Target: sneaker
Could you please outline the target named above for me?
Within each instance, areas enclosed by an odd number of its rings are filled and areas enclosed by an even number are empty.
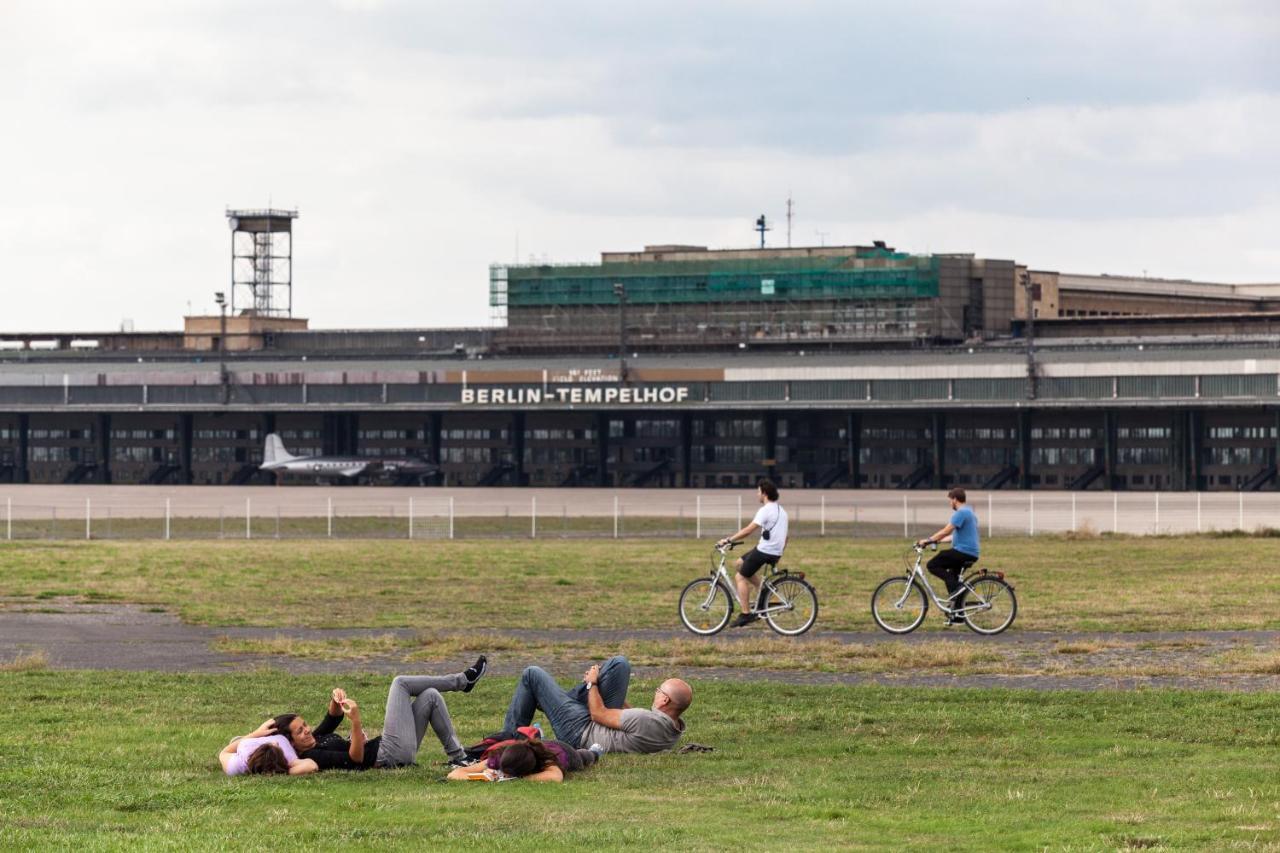
[[[591,752],[595,754],[598,760],[604,753],[604,748],[598,743],[592,743],[588,748]]]
[[[472,764],[477,763],[464,758],[459,758],[455,759],[451,759],[445,763],[449,769],[457,769],[471,766]]]
[[[475,663],[463,671],[466,682],[462,692],[471,692],[478,680],[484,675],[487,670],[487,659],[485,655],[480,655]]]
[[[735,621],[731,623],[731,627],[743,627],[759,619],[758,615],[747,613],[741,613]]]

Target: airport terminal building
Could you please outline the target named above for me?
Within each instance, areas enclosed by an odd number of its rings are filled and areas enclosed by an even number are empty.
[[[423,458],[440,469],[422,485],[746,487],[765,474],[787,487],[1207,490],[1274,489],[1280,438],[1280,341],[1267,288],[1062,275],[969,256],[910,256],[881,245],[716,253],[695,247],[648,247],[644,252],[606,254],[599,265],[493,268],[490,295],[506,321],[490,329],[314,330],[261,317],[190,318],[183,333],[0,334],[0,482],[225,483],[271,482],[259,469],[266,433],[278,432],[291,453]],[[1028,319],[1040,321],[1033,353],[1022,337]]]

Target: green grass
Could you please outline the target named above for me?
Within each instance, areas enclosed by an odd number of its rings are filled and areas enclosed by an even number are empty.
[[[411,541],[14,542],[0,545],[0,596],[49,601],[68,595],[90,601],[123,601],[171,608],[185,620],[201,624],[334,627],[499,628],[677,627],[676,600],[684,583],[708,569],[709,540],[563,540],[527,541]],[[983,565],[1006,571],[1019,592],[1020,610],[1015,630],[1114,631],[1280,628],[1280,574],[1274,570],[1275,545],[1267,538],[1084,538],[996,539],[985,544]],[[838,539],[795,539],[784,562],[806,572],[821,596],[820,629],[874,630],[869,613],[869,595],[879,579],[901,571],[902,541]]]
[[[1280,849],[1280,743],[1275,696],[1176,692],[1082,693],[769,686],[696,681],[687,739],[716,747],[710,754],[612,757],[562,786],[438,784],[440,754],[429,734],[422,767],[393,772],[331,773],[305,779],[225,779],[218,770],[214,754],[230,737],[287,708],[316,715],[333,680],[277,673],[199,676],[34,672],[0,674],[9,724],[0,730],[0,844],[20,849],[421,849],[471,847],[510,849],[851,849],[1122,849],[1128,847]],[[512,680],[485,679],[472,695],[448,694],[450,707],[464,741],[498,727]],[[341,682],[361,702],[370,728],[378,726],[387,678],[355,676]],[[644,695],[653,684],[636,682],[633,695]]]

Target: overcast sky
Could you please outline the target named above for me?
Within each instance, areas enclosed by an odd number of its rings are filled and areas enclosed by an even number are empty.
[[[488,264],[514,260],[590,261],[600,252],[671,241],[726,247],[752,245],[757,214],[777,220],[769,243],[785,246],[785,199],[795,196],[794,245],[882,240],[911,252],[971,252],[1065,271],[1280,283],[1280,4],[1270,0],[1043,2],[494,2],[235,2],[0,0],[0,330],[111,330],[129,318],[139,330],[176,328],[187,309],[208,310],[230,276],[225,206],[297,206],[294,310],[317,327],[467,325],[488,323]]]

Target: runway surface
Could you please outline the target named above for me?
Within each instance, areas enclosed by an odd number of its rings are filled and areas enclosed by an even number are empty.
[[[0,540],[11,521],[72,522],[89,518],[94,525],[109,519],[217,518],[224,519],[324,518],[328,516],[417,520],[444,528],[449,518],[501,518],[527,521],[512,529],[536,533],[535,519],[542,519],[549,532],[568,519],[618,520],[622,536],[641,520],[665,520],[675,535],[695,535],[701,523],[705,533],[750,519],[756,507],[756,494],[749,490],[542,488],[430,488],[366,486],[208,486],[0,485]],[[1230,530],[1251,531],[1278,525],[1280,492],[1239,493],[974,491],[968,497],[987,535],[1029,535],[1052,532],[1082,531],[1136,534],[1170,534]],[[781,498],[793,522],[826,530],[835,535],[910,535],[923,528],[933,529],[949,510],[942,490],[786,490]],[[612,525],[605,523],[599,533],[611,536]]]

